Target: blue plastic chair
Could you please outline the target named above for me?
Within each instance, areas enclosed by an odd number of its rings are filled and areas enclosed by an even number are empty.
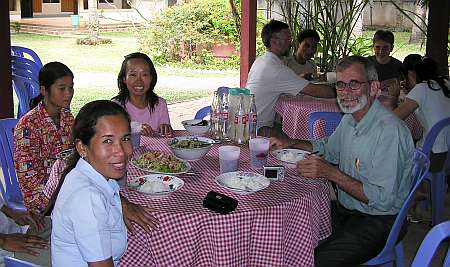
[[[446,167],[444,163],[442,170],[436,173],[429,172],[426,177],[426,181],[430,183],[431,191],[432,219],[432,226],[436,225],[443,221],[444,207],[444,201],[446,186]],[[425,138],[422,150],[428,157],[430,157],[433,145],[437,137],[443,129],[450,126],[450,117],[442,120],[436,123],[431,129]],[[447,152],[447,162],[449,157],[449,152]],[[448,136],[446,140],[450,140],[450,136]]]
[[[195,115],[194,119],[203,119],[210,114],[211,110],[211,106],[207,106],[205,107],[204,107],[197,111]]]
[[[422,151],[416,150],[414,158],[413,168],[411,174],[412,188],[400,210],[391,229],[386,243],[382,251],[375,257],[362,265],[372,266],[376,265],[385,266],[393,266],[393,262],[398,267],[404,267],[404,257],[403,244],[400,238],[401,231],[406,220],[407,213],[414,201],[415,194],[421,185],[429,168],[429,159]]]
[[[41,68],[37,63],[30,59],[18,56],[12,55],[11,56],[11,65],[16,65],[16,66],[28,69],[38,74]]]
[[[35,73],[33,72],[29,69],[18,67],[16,66],[18,65],[12,65],[12,74],[17,75],[31,79],[37,84],[39,83],[38,77],[38,73]]]
[[[411,265],[411,267],[417,267],[430,266],[433,257],[438,248],[442,241],[443,241],[450,237],[450,221],[446,221],[435,226],[428,232],[421,244]],[[445,258],[443,266],[450,266],[450,250],[448,250],[446,258]]]
[[[32,50],[32,49],[20,46],[11,46],[11,55],[19,56],[25,58],[29,57],[38,65],[39,69],[42,68],[43,65],[41,60],[35,51]]]
[[[17,259],[7,256],[4,259],[5,266],[8,267],[40,267],[42,266],[38,265],[32,263]]]
[[[17,118],[20,118],[30,110],[30,100],[39,94],[39,85],[32,79],[18,75],[13,72],[12,75],[12,84],[18,98],[19,102],[18,107]]]
[[[317,139],[314,135],[314,125],[316,121],[323,120],[325,123],[325,136],[328,137],[331,135],[339,124],[342,118],[343,114],[339,112],[312,112],[307,115],[308,130],[310,139]]]
[[[0,189],[3,199],[8,207],[15,209],[22,210],[26,210],[24,205],[23,198],[18,182],[16,174],[15,169],[13,158],[13,131],[19,119],[12,118],[7,119],[0,119],[0,161],[4,179],[5,185],[0,181]]]

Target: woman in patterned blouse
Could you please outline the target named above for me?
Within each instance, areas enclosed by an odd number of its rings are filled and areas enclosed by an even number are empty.
[[[73,73],[67,66],[59,62],[51,62],[43,66],[39,73],[40,93],[30,104],[32,109],[19,120],[14,132],[14,159],[17,176],[24,199],[25,205],[28,210],[40,212],[44,210],[48,203],[48,199],[43,195],[43,190],[47,181],[53,164],[57,156],[61,151],[74,148],[71,139],[71,131],[74,120],[74,118],[69,109],[74,92],[73,85]],[[33,104],[38,106],[33,108]]]

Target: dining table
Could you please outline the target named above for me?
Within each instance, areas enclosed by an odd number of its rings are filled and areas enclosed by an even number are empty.
[[[311,139],[308,129],[308,114],[315,112],[341,112],[337,102],[336,98],[318,98],[302,94],[294,96],[290,95],[281,95],[275,103],[274,110],[281,118],[282,130],[289,138],[306,140]],[[405,119],[405,123],[410,130],[414,141],[422,139],[423,130],[414,113]],[[325,123],[319,120],[313,127],[313,139],[320,139],[325,137]],[[381,103],[389,109],[392,109],[391,104],[389,99],[380,97],[379,99]]]
[[[175,175],[184,181],[184,185],[179,189],[163,197],[155,197],[135,190],[125,185],[121,190],[121,194],[133,203],[152,208],[156,210],[153,214],[159,222],[157,229],[148,233],[135,224],[134,234],[128,233],[128,243],[126,252],[120,260],[120,266],[288,266],[314,266],[314,249],[320,241],[331,234],[330,198],[329,187],[324,179],[307,179],[297,175],[295,168],[286,168],[284,180],[271,181],[268,187],[260,191],[243,194],[238,194],[218,184],[215,179],[219,174],[218,148],[226,143],[212,145],[208,153],[199,160],[189,162],[191,167],[187,173]],[[224,194],[238,201],[237,209],[228,214],[220,214],[203,207],[203,200],[209,191],[213,191]],[[145,151],[159,151],[171,153],[168,143],[170,138],[141,136],[140,148],[134,150],[134,158]],[[251,168],[249,145],[239,145],[240,149],[239,170],[262,174],[262,169]],[[127,169],[127,183],[148,173],[130,163]],[[281,164],[276,158],[269,156],[266,164],[275,165]],[[60,175],[62,168],[54,165],[51,177]],[[175,137],[190,135],[185,131],[173,131]]]

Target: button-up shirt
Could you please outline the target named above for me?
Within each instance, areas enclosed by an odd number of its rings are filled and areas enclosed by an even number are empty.
[[[48,200],[42,193],[49,176],[51,169],[57,154],[66,149],[74,148],[71,139],[71,132],[74,119],[69,110],[61,109],[59,126],[57,126],[47,112],[44,103],[40,102],[38,106],[30,111],[21,118],[15,128],[14,135],[14,158],[17,177],[23,195],[26,209],[43,211],[47,205]]]
[[[362,183],[364,192],[369,200],[368,204],[363,203],[349,194],[338,188],[338,201],[346,208],[352,210],[358,210],[367,214],[376,215],[393,215],[398,213],[411,188],[411,171],[414,153],[414,144],[410,132],[404,123],[391,112],[385,109],[376,99],[372,106],[358,124],[349,113],[344,116],[333,134],[327,139],[312,141],[314,151],[318,151],[323,154],[326,160],[334,164],[338,164],[340,170]]]
[[[81,158],[74,169],[68,173],[58,195],[52,215],[52,232],[51,239],[52,265],[68,267],[77,266],[87,266],[88,262],[102,261],[112,257],[115,267],[118,263],[120,258],[124,254],[127,244],[127,233],[122,214],[121,202],[119,192],[119,187],[116,181],[112,179],[108,180],[94,169],[91,165]]]

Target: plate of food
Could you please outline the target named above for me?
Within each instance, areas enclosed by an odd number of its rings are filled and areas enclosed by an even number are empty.
[[[271,152],[272,156],[281,161],[284,166],[290,168],[295,168],[298,161],[305,159],[306,155],[310,154],[310,152],[298,149],[277,149],[279,150],[274,150]]]
[[[238,194],[251,194],[257,192],[266,188],[270,185],[270,180],[264,176],[260,174],[252,172],[237,171],[235,172],[230,172],[224,173],[216,177],[215,180],[217,184],[229,190]]]
[[[132,189],[150,196],[151,197],[155,197],[157,198],[167,196],[183,187],[185,181],[175,176],[163,174],[151,174],[132,178],[128,186]]]
[[[172,175],[182,174],[185,173],[191,169],[191,165],[186,161],[178,158],[173,155],[166,153],[158,151],[147,151],[142,153],[135,155],[131,161],[131,164],[142,171],[154,173],[160,173]]]
[[[210,138],[202,137],[182,136],[180,137],[176,137],[168,141],[168,144],[173,153],[179,158],[190,161],[194,161],[199,159],[206,155],[212,146],[216,142]]]

